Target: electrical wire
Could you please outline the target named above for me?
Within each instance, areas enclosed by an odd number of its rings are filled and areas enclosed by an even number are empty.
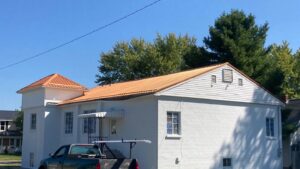
[[[0,67],[0,71],[14,66],[28,61],[44,55],[58,49],[68,45],[85,37],[95,33],[106,28],[119,22],[144,10],[156,4],[163,0],[156,0],[132,12],[117,19],[110,22],[95,29],[89,32],[74,38],[70,40],[60,44],[56,46],[43,51],[38,53],[34,55],[23,59],[13,63],[11,63],[2,67]]]

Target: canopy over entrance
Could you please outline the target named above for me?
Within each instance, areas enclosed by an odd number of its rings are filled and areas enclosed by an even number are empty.
[[[110,119],[124,118],[124,111],[122,110],[112,110],[108,112],[99,112],[83,114],[78,115],[78,117],[83,119],[84,121],[83,126],[85,131],[87,131],[88,141],[88,143],[92,143],[93,141],[97,141],[104,140],[108,139],[108,136],[105,136],[104,133],[103,121],[105,118]],[[100,121],[98,122],[99,126],[98,135],[96,133],[96,120]]]
[[[81,114],[77,117],[84,118],[123,118],[124,116],[124,112],[122,111],[112,111],[108,112],[100,112],[85,114]]]

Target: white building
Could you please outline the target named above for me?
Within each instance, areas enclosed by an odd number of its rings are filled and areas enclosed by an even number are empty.
[[[41,159],[46,157],[61,145],[73,143],[88,143],[87,128],[87,122],[77,116],[84,113],[102,112],[104,117],[100,120],[90,122],[93,138],[100,137],[107,139],[150,139],[153,144],[137,144],[133,151],[133,158],[137,158],[141,169],[220,169],[224,168],[247,169],[282,169],[281,108],[284,104],[244,74],[229,64],[225,63],[168,75],[95,87],[89,90],[80,85],[57,74],[50,75],[18,91],[22,96],[22,109],[24,113],[24,129],[22,167],[29,168],[37,168]],[[114,145],[118,149],[128,156],[128,145]]]
[[[0,153],[20,153],[22,145],[22,133],[20,129],[15,126],[14,121],[20,113],[17,111],[0,110]]]

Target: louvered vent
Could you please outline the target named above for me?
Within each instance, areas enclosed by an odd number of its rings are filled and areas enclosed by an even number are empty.
[[[223,82],[228,83],[232,83],[233,79],[233,71],[230,69],[223,69]]]

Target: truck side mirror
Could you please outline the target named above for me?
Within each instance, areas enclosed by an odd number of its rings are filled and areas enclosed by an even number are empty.
[[[55,155],[53,153],[49,153],[49,156],[52,157]]]

